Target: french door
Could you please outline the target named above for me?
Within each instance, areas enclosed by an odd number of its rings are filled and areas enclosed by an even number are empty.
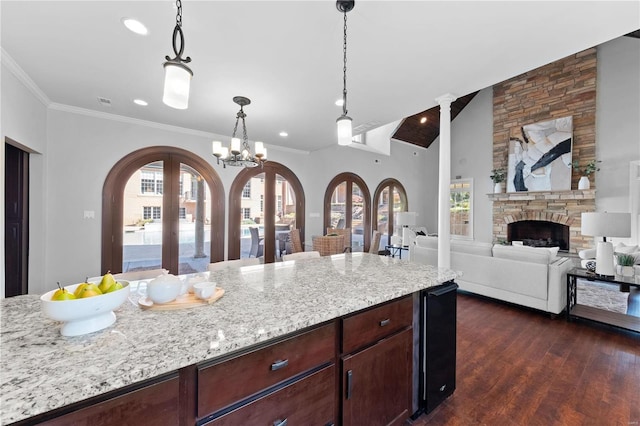
[[[103,192],[103,216],[102,271],[123,272],[164,268],[175,274],[179,274],[206,271],[209,263],[224,259],[224,195],[221,181],[210,165],[199,157],[187,151],[171,147],[153,147],[137,151],[124,158],[113,167],[106,180]]]

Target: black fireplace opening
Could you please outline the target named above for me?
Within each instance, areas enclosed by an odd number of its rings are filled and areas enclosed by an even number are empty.
[[[569,251],[569,226],[553,222],[547,221],[526,220],[512,223],[508,225],[508,233],[507,237],[509,242],[516,241],[522,241],[524,245],[536,247],[558,247],[562,251]]]

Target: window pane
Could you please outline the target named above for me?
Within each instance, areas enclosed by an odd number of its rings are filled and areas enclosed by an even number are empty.
[[[384,236],[388,235],[388,225],[389,203],[389,187],[382,189],[378,200],[378,204],[377,227],[379,232]],[[386,241],[383,237],[382,239]]]
[[[159,176],[162,183],[163,162],[154,162],[143,166],[130,177],[125,187],[123,199],[123,259],[122,272],[161,268],[162,262],[162,233],[161,210],[163,199],[162,194],[156,194],[156,183]]]
[[[352,197],[351,220],[352,244],[352,251],[363,251],[364,247],[364,197],[360,188],[354,182],[352,185]]]
[[[330,227],[335,228],[344,228],[346,219],[346,190],[347,186],[346,182],[341,182],[335,189],[332,195],[331,202],[331,210]]]
[[[468,238],[473,238],[472,217],[472,185],[470,180],[461,180],[459,181],[453,181],[450,186],[450,232],[452,236],[456,236]]]
[[[287,245],[290,229],[295,227],[296,223],[296,206],[295,195],[293,189],[287,180],[280,175],[276,175],[276,203],[275,238],[275,256],[280,258],[282,254],[287,251]]]
[[[263,235],[264,216],[264,179],[265,173],[250,178],[242,190],[241,197],[241,206],[240,211],[233,214],[240,214],[241,220],[240,249],[240,258],[259,257],[263,252],[263,247],[259,247],[260,241],[252,241],[250,228],[254,227],[258,228],[259,237]]]
[[[179,222],[178,273],[182,274],[206,271],[210,262],[210,232],[211,219],[210,214],[211,208],[210,204],[211,194],[207,183],[200,173],[186,164],[180,164],[180,179],[182,183],[182,191],[177,194],[179,201]]]

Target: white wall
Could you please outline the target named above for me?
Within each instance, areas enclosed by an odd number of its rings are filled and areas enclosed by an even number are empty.
[[[46,229],[44,225],[44,214],[46,193],[44,189],[45,181],[47,134],[46,130],[47,110],[44,103],[21,83],[13,73],[15,68],[8,69],[3,60],[1,74],[1,112],[0,116],[1,126],[0,141],[10,138],[17,143],[19,148],[30,153],[30,179],[29,183],[31,192],[29,200],[29,287],[34,286],[40,290],[46,257],[44,246]],[[0,277],[0,295],[4,298],[4,260],[1,263],[2,273]],[[4,146],[3,144],[0,164],[2,177],[4,180]],[[4,195],[0,214],[2,225],[2,233],[4,233]],[[4,259],[4,244],[0,250],[1,258]]]
[[[601,161],[600,171],[596,173],[596,207],[597,211],[622,212],[630,212],[629,202],[630,162],[640,160],[640,39],[628,37],[621,37],[599,46],[597,50],[598,59],[597,74],[596,158]]]

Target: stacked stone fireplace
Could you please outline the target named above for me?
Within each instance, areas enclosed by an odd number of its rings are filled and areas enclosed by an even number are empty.
[[[571,115],[573,119],[572,160],[577,160],[581,166],[596,159],[596,109],[597,53],[596,48],[591,48],[530,71],[493,86],[493,168],[505,167],[508,163],[509,137],[511,129],[530,124]],[[593,237],[582,237],[581,232],[581,213],[595,211],[595,200],[596,176],[591,176],[591,189],[541,192],[520,192],[489,195],[493,202],[493,235],[495,241],[510,241],[509,225],[521,221],[542,221],[562,225],[568,232],[568,252],[573,253],[593,246]],[[577,188],[581,174],[573,170],[570,188]],[[530,238],[536,240],[554,238],[551,236]],[[519,235],[520,240],[526,239]]]
[[[581,235],[581,213],[595,211],[595,189],[555,192],[534,192],[489,194],[493,202],[493,231],[494,241],[523,241],[526,245],[541,246],[559,246],[561,250],[571,253],[576,253],[580,250],[592,247],[592,238]],[[514,224],[522,225],[514,228]],[[522,232],[517,228],[523,228]]]

